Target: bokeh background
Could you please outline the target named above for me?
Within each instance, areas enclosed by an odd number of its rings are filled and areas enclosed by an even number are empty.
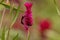
[[[30,30],[30,40],[40,40],[41,38],[40,34],[41,36],[39,29],[39,24],[40,20],[47,18],[49,18],[50,19],[52,24],[51,29],[52,30],[46,30],[46,34],[48,38],[46,39],[49,40],[60,40],[60,15],[58,13],[54,3],[54,0],[20,0],[20,9],[24,11],[26,10],[24,4],[26,1],[31,1],[33,3],[32,10],[33,17],[34,21],[34,23]],[[14,37],[18,32],[19,34],[18,38],[21,40],[25,40],[26,38],[26,30],[24,30],[24,27],[21,23],[21,18],[24,14],[24,12],[20,12],[18,17],[17,18],[15,23],[14,23],[10,32],[10,40],[12,40],[13,36]],[[0,24],[1,26],[1,21],[2,15],[4,11],[5,8],[5,11],[4,17],[2,21],[4,21],[2,23],[2,27],[5,26],[6,26],[6,36],[7,34],[7,30],[8,28],[11,24],[12,20],[16,14],[15,10],[12,14],[9,14],[10,11],[11,10],[6,8],[2,5],[0,3]],[[10,5],[11,2],[11,6],[13,2],[14,3],[14,7],[17,7],[19,4],[19,2],[14,1],[10,0],[7,4],[6,1],[8,0],[4,0],[3,4],[4,3],[8,5]],[[56,0],[56,3],[59,10],[60,10],[60,0]],[[1,33],[0,32],[0,37],[1,39],[1,34],[3,33]],[[2,32],[2,30],[1,28],[0,31]]]

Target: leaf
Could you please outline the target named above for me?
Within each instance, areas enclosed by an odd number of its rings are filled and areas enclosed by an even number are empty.
[[[1,0],[1,3],[5,1],[3,0]]]
[[[54,0],[54,4],[56,5],[56,0]]]
[[[59,16],[60,14],[60,12],[57,6],[56,9]]]
[[[18,35],[20,34],[18,34],[12,39],[14,40],[18,40]]]
[[[4,6],[0,4],[0,11],[4,9],[5,7]]]
[[[2,32],[2,40],[5,40],[5,27],[4,25]]]
[[[12,26],[15,22],[19,14],[20,5],[19,7],[18,5],[18,8],[16,12],[16,14],[13,19],[12,21],[13,21],[11,24],[11,28]]]
[[[11,6],[9,5],[3,4],[5,3],[0,3],[2,5],[6,7],[4,8],[10,9]],[[23,11],[19,9],[19,11],[17,8],[13,8],[14,11],[18,11],[17,10],[20,12],[24,12]]]
[[[60,17],[60,12],[56,2],[56,0],[54,0],[54,4],[57,12]]]
[[[10,38],[13,40],[13,39],[18,33],[18,40],[25,40],[25,35],[24,37],[25,34],[20,30],[11,29],[10,32]]]

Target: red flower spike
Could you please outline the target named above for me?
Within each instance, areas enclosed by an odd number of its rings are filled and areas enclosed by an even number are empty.
[[[26,8],[26,10],[25,14],[22,18],[22,23],[25,27],[26,30],[28,30],[29,26],[32,26],[33,22],[32,15],[31,6],[32,8],[32,3],[31,2],[27,2],[24,4]]]
[[[32,3],[31,2],[27,2],[24,4],[28,12],[29,9],[30,12],[32,5]]]

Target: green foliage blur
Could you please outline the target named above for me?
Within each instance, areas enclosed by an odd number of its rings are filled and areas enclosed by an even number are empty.
[[[31,1],[33,3],[32,12],[33,12],[34,23],[32,27],[32,30],[30,35],[30,40],[40,40],[41,37],[40,37],[40,31],[38,30],[39,26],[38,26],[38,23],[40,21],[40,19],[48,18],[52,20],[52,29],[51,30],[46,30],[46,34],[48,38],[47,38],[47,40],[60,40],[60,15],[59,16],[60,12],[58,13],[58,11],[60,11],[60,0],[55,0],[56,1],[56,5],[55,5],[54,0],[22,0],[20,6],[19,5],[20,9],[18,8],[18,4],[15,3],[14,7],[13,5],[6,4],[6,0],[3,0],[4,1],[0,0],[0,2],[2,1],[2,3],[0,3],[0,24],[1,24],[1,19],[3,14],[4,9],[6,10],[5,14],[3,19],[3,22],[2,22],[2,28],[0,28],[0,40],[6,40],[9,26],[10,27],[10,25],[12,25],[12,27],[13,27],[14,24],[18,18],[20,17],[20,20],[22,15],[21,14],[24,14],[24,11],[25,11],[24,2],[26,2],[26,1]],[[11,28],[11,30],[10,30],[10,36],[9,36],[9,40],[26,40],[26,33],[25,30],[24,30],[23,25],[19,26],[20,27],[20,29],[17,29],[17,30],[13,28]],[[58,9],[58,11],[57,11],[56,6],[57,6]],[[21,11],[20,9],[22,9]],[[14,9],[12,10],[12,9]],[[16,13],[18,13],[16,14]],[[14,22],[12,23],[12,22]],[[4,28],[4,27],[6,27]],[[13,7],[12,6],[13,6]],[[12,11],[12,12],[11,11]],[[10,12],[11,12],[11,13]],[[21,23],[20,23],[21,24]],[[22,27],[22,28],[21,28]]]

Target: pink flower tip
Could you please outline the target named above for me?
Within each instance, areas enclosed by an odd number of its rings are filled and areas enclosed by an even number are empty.
[[[31,9],[32,5],[32,3],[30,2],[25,2],[25,4],[23,5],[25,5],[27,9]]]

